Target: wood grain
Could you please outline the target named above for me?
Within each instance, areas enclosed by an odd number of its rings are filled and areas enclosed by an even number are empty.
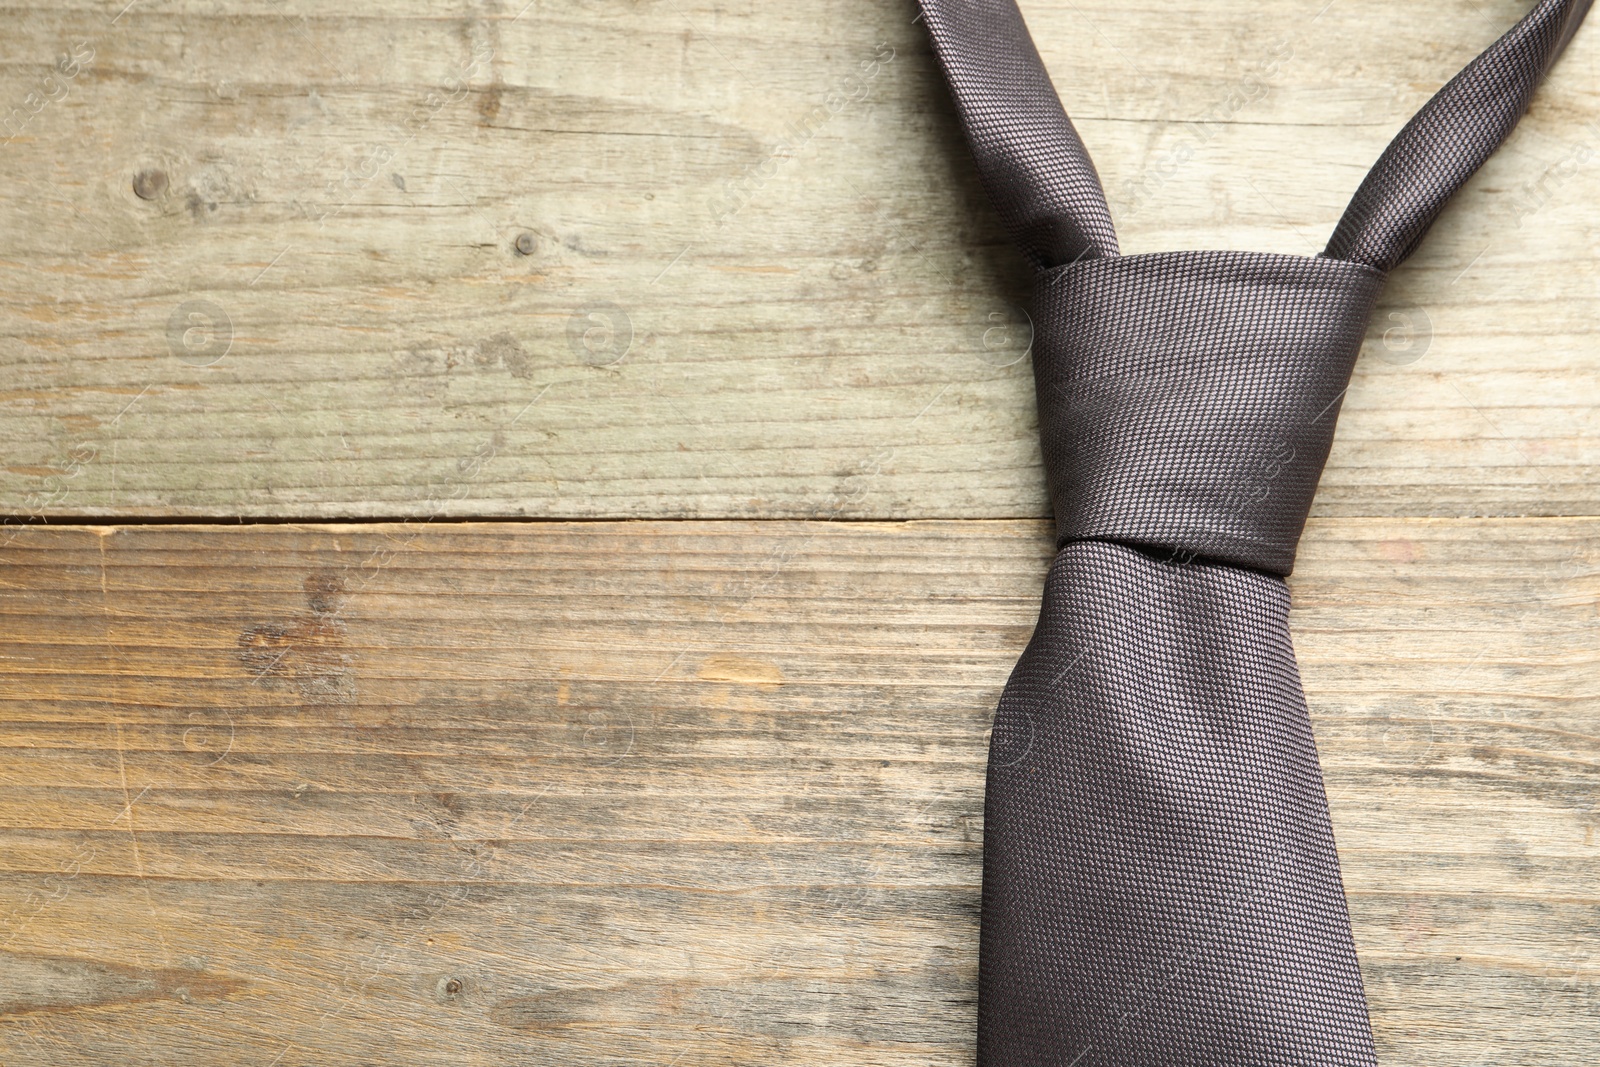
[[[324,526],[26,528],[0,546],[0,991],[0,1064],[353,1065],[403,1063],[955,1065],[971,1062],[985,731],[1001,685],[1032,627],[1050,540],[1043,522],[581,523]],[[1588,1065],[1600,1040],[1600,673],[1600,520],[1316,521],[1294,580],[1294,631],[1320,743],[1384,1065]]]
[[[907,0],[835,0],[803,5],[691,0],[658,3],[354,0],[10,0],[0,52],[0,368],[0,515],[29,516],[1032,517],[1046,514],[1020,301],[1026,281],[985,205]],[[1595,357],[1600,38],[1585,30],[1538,97],[1528,118],[1392,283],[1352,390],[1317,507],[1320,515],[1568,515],[1600,513],[1600,368]],[[1525,0],[1122,3],[1109,0],[1025,0],[1039,43],[1109,187],[1126,252],[1215,246],[1314,254],[1380,148],[1430,93],[1526,10]]]

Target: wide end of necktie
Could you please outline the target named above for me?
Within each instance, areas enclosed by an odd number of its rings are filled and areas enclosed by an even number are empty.
[[[1286,588],[1276,577],[1224,564],[1176,564],[1120,544],[1077,540],[1060,550],[1047,579],[1039,625],[1005,690],[994,724],[986,798],[978,1057],[985,1067],[1189,1065],[1300,1067],[1373,1067],[1373,1044],[1314,741],[1288,638]]]

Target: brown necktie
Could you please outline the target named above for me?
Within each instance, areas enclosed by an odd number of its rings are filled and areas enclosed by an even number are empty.
[[[1321,256],[1209,251],[1121,256],[1095,167],[1061,106],[1013,0],[921,0],[921,8],[987,192],[1036,274],[1034,362],[1044,456],[1059,537],[1036,631],[1004,691],[994,724],[987,781],[978,1048],[983,1067],[1370,1067],[1376,1059],[1315,746],[1289,638],[1285,584],[1367,322],[1387,274],[1413,252],[1446,202],[1508,135],[1589,7],[1589,0],[1546,0],[1442,89],[1399,133],[1364,180]]]

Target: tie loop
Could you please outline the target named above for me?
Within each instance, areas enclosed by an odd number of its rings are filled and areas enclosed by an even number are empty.
[[[1046,269],[1081,260],[1120,254],[1105,194],[1094,164],[1060,101],[1014,0],[919,0],[936,56],[953,96],[982,181],[1014,242],[1033,266]],[[1530,13],[1445,85],[1403,128],[1372,167],[1341,218],[1322,255],[1390,272],[1412,254],[1452,196],[1507,138],[1529,106],[1534,93],[1587,14],[1594,0],[1541,0]]]
[[[1536,90],[1587,13],[1593,0],[1540,0],[1535,9],[1446,84],[1401,130],[1366,176],[1344,214],[1323,254],[1327,257],[1361,263],[1389,273],[1412,254],[1451,197],[1507,138],[1527,109]]]
[[[984,187],[1016,244],[1035,267],[1048,268],[1089,258],[1118,255],[1118,246],[1103,188],[1088,152],[1062,106],[1014,0],[923,0],[921,6],[939,64],[949,84]]]

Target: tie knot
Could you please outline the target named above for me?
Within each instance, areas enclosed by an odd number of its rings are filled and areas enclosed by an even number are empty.
[[[1178,556],[1220,560],[1287,576],[1297,545],[1332,440],[1337,416],[1384,274],[1348,260],[1213,250],[1092,259],[1040,274],[1035,296],[1036,334],[1035,363],[1044,458],[1061,542],[1094,539],[1134,544]]]

